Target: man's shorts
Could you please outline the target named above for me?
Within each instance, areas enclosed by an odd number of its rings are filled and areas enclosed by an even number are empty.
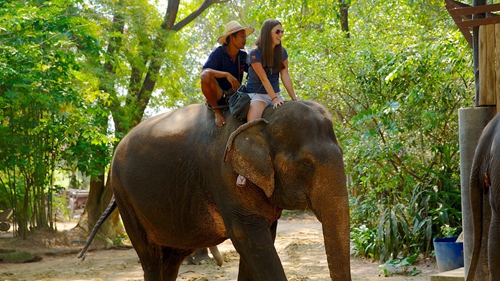
[[[222,90],[222,95],[221,99],[218,100],[217,103],[220,106],[228,105],[228,100],[230,96],[234,93],[234,90],[231,88],[227,90]]]

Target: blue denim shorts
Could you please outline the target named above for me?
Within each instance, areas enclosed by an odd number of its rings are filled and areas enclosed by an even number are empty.
[[[251,97],[251,102],[257,101],[261,101],[265,103],[269,106],[273,106],[274,104],[271,98],[268,94],[250,93],[249,92],[250,99]],[[280,93],[279,91],[276,95],[280,101],[285,101],[285,100]]]

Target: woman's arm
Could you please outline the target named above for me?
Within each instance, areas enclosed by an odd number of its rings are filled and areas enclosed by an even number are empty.
[[[261,62],[255,62],[251,64],[255,72],[258,76],[260,80],[266,91],[271,98],[274,104],[274,109],[277,106],[282,104],[282,101],[280,101],[275,92],[267,76],[266,72],[263,67]]]
[[[281,77],[282,82],[286,89],[292,100],[297,100],[297,98],[294,91],[293,84],[288,71],[288,58],[283,62],[285,67],[280,71]]]

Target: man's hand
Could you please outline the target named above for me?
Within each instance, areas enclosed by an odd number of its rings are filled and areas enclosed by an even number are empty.
[[[230,83],[231,83],[233,91],[237,91],[238,87],[239,89],[240,84],[238,80],[232,75],[228,72],[227,71],[226,78]]]

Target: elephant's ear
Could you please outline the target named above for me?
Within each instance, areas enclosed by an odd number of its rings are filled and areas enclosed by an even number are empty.
[[[227,142],[224,160],[231,163],[235,172],[245,177],[263,190],[267,197],[271,197],[274,190],[274,169],[272,163],[270,151],[267,136],[262,129],[269,121],[261,118],[242,125],[232,133]]]

